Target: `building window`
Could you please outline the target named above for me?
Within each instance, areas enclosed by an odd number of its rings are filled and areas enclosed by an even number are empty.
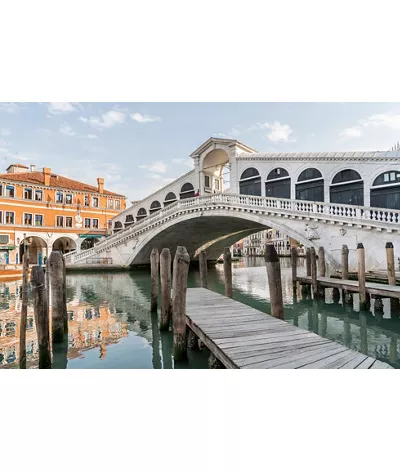
[[[15,222],[15,213],[13,212],[5,212],[5,223],[8,224],[14,224]]]
[[[220,183],[218,179],[215,179],[214,184],[215,186],[215,190],[219,191],[220,187],[219,183]]]
[[[149,209],[150,214],[151,214],[161,209],[161,205],[159,201],[153,201],[150,206],[150,211]]]
[[[71,194],[66,194],[66,198],[65,200],[66,204],[72,204],[73,202],[73,195]]]
[[[110,199],[108,199],[107,202],[107,208],[112,209],[114,208],[114,200]]]
[[[180,193],[180,199],[192,198],[195,197],[195,191],[193,185],[190,183],[185,183],[182,187]]]
[[[43,226],[44,224],[44,216],[39,214],[35,214],[35,226]]]
[[[84,221],[84,227],[86,228],[90,228],[91,226],[91,219],[89,218],[85,218]]]
[[[8,186],[7,184],[5,194],[6,197],[11,197],[11,198],[15,197],[15,188],[12,186]]]
[[[136,218],[137,222],[143,219],[147,216],[147,213],[145,209],[144,208],[140,208],[137,213],[137,217]]]
[[[4,195],[3,194],[3,188],[1,184],[0,185],[0,196]]]
[[[24,225],[33,225],[33,214],[25,213],[24,216],[24,220],[23,218],[24,222]]]
[[[33,198],[33,190],[30,188],[24,188],[24,199],[32,200]]]
[[[267,179],[265,183],[265,187],[266,197],[283,198],[290,199],[291,195],[290,187],[291,181],[289,174],[286,169],[280,168],[275,168],[268,174]]]
[[[92,222],[92,228],[97,229],[99,228],[99,220],[97,219],[93,219]]]
[[[245,170],[242,174],[240,178],[239,184],[240,194],[247,195],[257,196],[261,196],[261,177],[257,169],[251,167]]]
[[[359,173],[357,171],[350,169],[345,169],[337,173],[333,179],[330,188],[330,202],[335,203],[362,206],[364,205],[364,184]]]
[[[173,192],[169,192],[165,198],[164,203],[164,207],[166,207],[171,204],[175,202],[176,202],[177,199],[175,194]]]
[[[378,176],[374,181],[370,193],[371,207],[393,209],[399,210],[400,206],[400,171],[389,171],[391,172],[386,172]]]
[[[93,197],[92,200],[92,207],[97,207],[95,208],[99,207],[99,198],[97,197]]]
[[[42,190],[36,190],[35,193],[35,200],[38,201],[42,201],[43,199],[43,194]]]
[[[0,224],[4,223],[3,222],[3,213],[4,212],[0,211]]]
[[[204,178],[205,186],[206,188],[210,188],[210,177],[207,175],[205,175]]]
[[[119,209],[118,210],[121,208],[121,204],[120,200],[115,200],[115,209]]]
[[[86,195],[84,197],[84,206],[88,207],[89,205],[89,197],[90,196]]]
[[[72,217],[66,217],[65,223],[66,222],[65,226],[69,228],[72,228]]]
[[[296,199],[300,200],[304,200],[320,202],[324,202],[324,181],[322,175],[320,171],[314,168],[306,168],[299,176],[298,181],[296,185]]]
[[[56,226],[59,227],[63,227],[64,225],[64,217],[62,216],[57,216],[56,219]]]
[[[59,191],[57,191],[56,194],[56,202],[59,203],[63,203],[64,199],[64,195],[63,192]]]

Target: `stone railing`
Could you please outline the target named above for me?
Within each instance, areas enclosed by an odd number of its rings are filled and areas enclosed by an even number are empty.
[[[65,255],[66,263],[75,263],[104,250],[109,246],[117,244],[131,238],[163,220],[182,211],[207,209],[211,206],[224,206],[232,208],[270,212],[276,214],[323,218],[351,223],[387,224],[400,226],[400,210],[385,209],[321,202],[317,202],[243,195],[220,193],[212,195],[179,200],[136,223],[126,228],[121,230],[96,244],[94,248],[79,252],[74,251]]]

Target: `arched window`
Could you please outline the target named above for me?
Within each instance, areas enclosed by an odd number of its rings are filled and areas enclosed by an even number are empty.
[[[330,188],[330,202],[335,203],[364,206],[364,184],[359,173],[356,170],[346,169],[337,173],[333,179]]]
[[[312,168],[308,168],[303,171],[299,176],[298,181],[296,185],[296,199],[301,200],[313,201],[320,202],[324,202],[324,181],[322,175],[318,169]]]
[[[130,214],[126,216],[125,221],[125,227],[126,227],[133,224],[134,223],[134,219],[133,215]]]
[[[123,227],[121,222],[120,221],[116,221],[114,224],[114,232],[116,232],[122,229]]]
[[[161,209],[161,205],[159,201],[153,201],[151,204],[149,212],[151,214]]]
[[[164,207],[166,207],[171,204],[175,202],[176,202],[177,198],[175,194],[173,192],[169,192],[165,198],[164,203]]]
[[[370,202],[371,207],[394,209],[400,209],[400,172],[396,171],[390,171],[383,173],[376,178],[373,183],[370,194],[371,204]]]
[[[266,196],[269,197],[283,198],[290,199],[291,195],[290,185],[291,181],[289,174],[285,169],[281,168],[274,169],[268,174],[266,183],[265,184]]]
[[[143,219],[147,216],[147,213],[145,209],[144,208],[140,208],[137,213],[136,219],[137,221],[138,222]]]
[[[191,198],[195,196],[195,193],[193,185],[190,183],[185,183],[182,187],[180,193],[180,199],[182,199]]]
[[[240,194],[250,195],[257,196],[261,196],[261,177],[258,171],[254,168],[247,168],[242,174],[239,182]]]

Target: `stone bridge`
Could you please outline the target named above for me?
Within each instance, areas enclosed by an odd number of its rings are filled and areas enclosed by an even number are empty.
[[[225,246],[230,246],[244,237],[267,228],[274,228],[286,233],[292,238],[307,246],[324,246],[328,263],[334,268],[339,268],[341,248],[343,244],[348,245],[350,252],[349,260],[350,268],[355,269],[357,265],[356,249],[357,243],[363,242],[366,253],[366,266],[368,270],[386,269],[385,243],[391,241],[394,245],[396,253],[400,253],[400,210],[376,209],[360,206],[279,198],[220,193],[215,195],[195,197],[177,201],[99,242],[95,247],[85,251],[68,253],[65,257],[67,265],[86,265],[95,261],[101,263],[103,259],[112,259],[113,265],[127,267],[131,265],[148,264],[152,247],[169,248],[173,255],[177,246],[185,245],[192,259],[196,259],[200,250],[206,249],[209,260],[216,260],[221,254]]]

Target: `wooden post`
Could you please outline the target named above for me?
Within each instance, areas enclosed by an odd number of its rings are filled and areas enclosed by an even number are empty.
[[[209,358],[208,361],[208,368],[211,369],[220,369],[225,368],[221,362],[210,352]]]
[[[207,258],[206,251],[202,250],[199,255],[199,263],[200,279],[200,283],[201,287],[206,288],[207,288]]]
[[[161,290],[161,307],[160,330],[163,331],[168,331],[169,329],[171,318],[171,254],[169,248],[165,248],[161,251],[160,258],[160,268]]]
[[[320,277],[325,277],[326,273],[325,253],[324,247],[320,246],[318,250],[318,273]]]
[[[336,304],[338,304],[340,299],[340,293],[339,289],[335,287],[334,289],[333,287],[332,296],[333,302]]]
[[[186,302],[187,282],[190,260],[186,247],[178,246],[176,252],[173,265],[173,307],[172,311],[173,325],[173,338],[174,360],[177,361],[187,359],[186,328]]]
[[[158,328],[158,322],[157,311],[151,312],[151,316],[152,338],[152,359],[153,369],[162,369],[161,363],[160,344],[160,332]]]
[[[291,260],[292,274],[292,278],[293,294],[294,296],[296,292],[297,280],[297,270],[298,252],[297,247],[293,246],[292,245],[291,252]]]
[[[64,322],[64,336],[69,334],[68,333],[68,318],[67,303],[67,299],[66,278],[66,265],[64,256],[62,256],[63,268],[63,302],[64,312],[63,316]]]
[[[39,352],[39,368],[51,368],[50,340],[49,331],[49,319],[45,285],[45,277],[43,269],[38,266],[33,266],[31,273],[31,280],[36,328],[38,338]]]
[[[267,273],[269,287],[271,310],[271,315],[277,318],[284,319],[283,297],[282,292],[281,270],[279,257],[273,244],[267,244],[265,248],[265,259],[266,263]]]
[[[152,287],[151,292],[151,312],[157,311],[158,297],[159,270],[159,254],[157,248],[153,248],[151,252],[150,260],[151,268],[151,283]]]
[[[311,247],[310,251],[311,259],[311,281],[313,297],[315,300],[318,296],[317,275],[317,265],[315,248]]]
[[[24,251],[23,258],[23,270],[22,293],[22,297],[21,314],[20,325],[19,354],[19,365],[20,369],[26,369],[26,334],[27,318],[28,296],[28,288],[29,266],[29,259],[27,250]]]
[[[195,334],[191,329],[187,327],[187,338],[188,348],[192,350],[199,350],[199,340]]]
[[[344,280],[348,280],[348,264],[349,250],[347,246],[348,245],[344,245],[343,244],[341,253],[342,271],[342,279]]]
[[[307,276],[311,276],[311,250],[308,246],[308,248],[306,248],[306,274]]]
[[[366,283],[365,262],[365,251],[362,243],[358,243],[357,247],[358,261],[358,276],[359,286],[360,306],[360,310],[367,310],[366,288],[365,281]]]
[[[392,242],[387,242],[386,245],[387,270],[388,276],[388,285],[396,285],[395,268],[394,250]],[[400,303],[399,299],[391,298],[390,301],[390,311],[396,314],[400,311]]]
[[[226,297],[232,297],[232,261],[230,249],[231,248],[227,247],[224,250],[223,262],[224,270],[225,293]]]
[[[382,314],[383,316],[383,310],[384,310],[382,298],[380,297],[376,297],[374,301],[374,311],[375,315],[378,314]]]
[[[61,253],[57,251],[54,251],[50,254],[47,266],[48,268],[48,275],[50,284],[51,292],[52,320],[52,339],[53,343],[61,343],[64,338],[64,314],[65,308],[64,299],[65,295],[64,290],[64,268],[63,257]]]

